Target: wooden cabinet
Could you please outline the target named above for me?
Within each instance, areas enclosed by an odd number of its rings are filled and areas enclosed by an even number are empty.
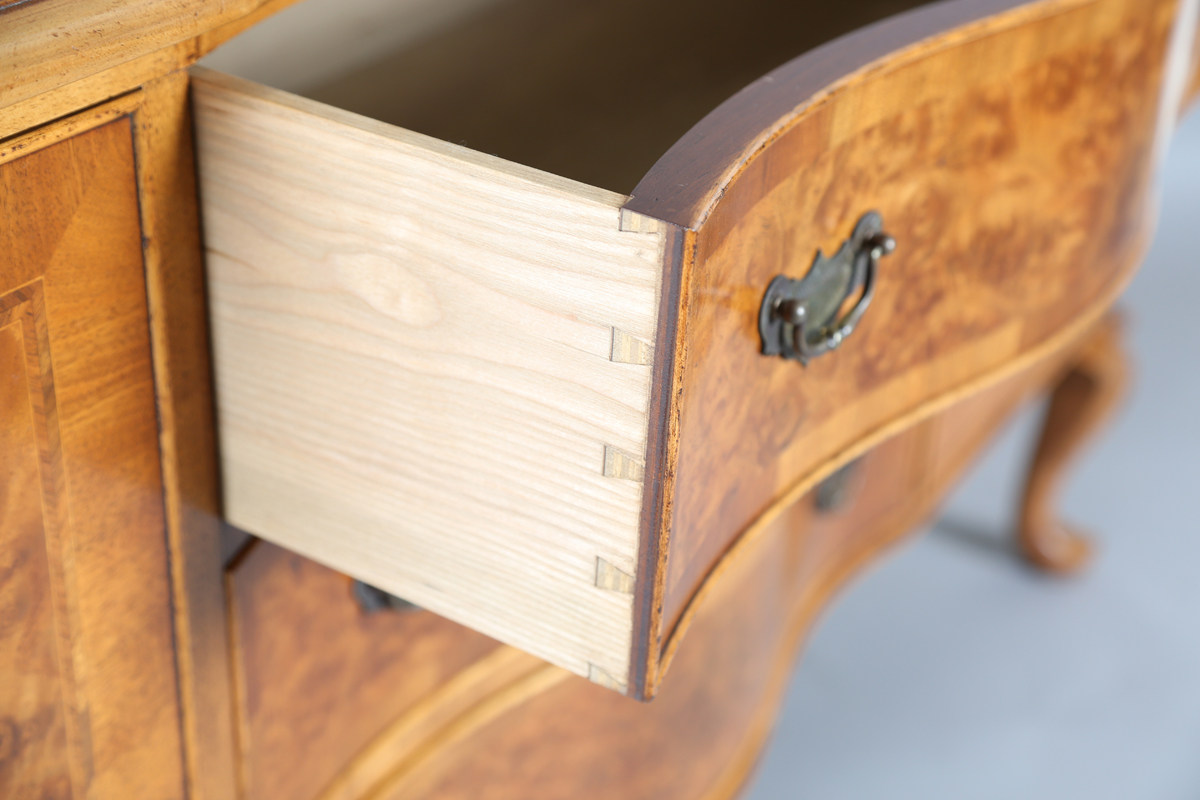
[[[921,3],[804,4],[643,2],[497,5],[302,97],[189,66],[201,55],[286,3],[1,3],[0,103],[0,797],[294,800],[486,797],[730,798],[740,791],[770,730],[792,661],[816,614],[854,572],[926,518],[988,436],[1028,397],[1053,392],[1052,412],[1028,484],[1020,539],[1034,562],[1054,570],[1080,567],[1087,551],[1052,515],[1053,488],[1070,454],[1110,407],[1125,376],[1110,305],[1141,257],[1151,220],[1150,179],[1189,81],[1195,0],[954,0],[863,26]],[[874,209],[899,246],[880,258],[870,309],[838,349],[804,364],[760,353],[763,292],[777,274],[799,279]],[[355,597],[359,578],[423,607],[373,612]]]

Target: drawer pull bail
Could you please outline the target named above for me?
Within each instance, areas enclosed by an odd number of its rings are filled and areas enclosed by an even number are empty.
[[[353,594],[362,612],[369,615],[382,611],[389,611],[408,612],[421,610],[418,606],[378,588],[356,579],[353,583]]]
[[[883,221],[879,212],[867,212],[858,222],[851,236],[832,257],[826,257],[819,249],[809,273],[799,280],[782,275],[776,276],[768,285],[759,313],[759,330],[762,340],[762,354],[779,356],[806,364],[812,359],[836,349],[855,329],[873,298],[878,260],[895,249],[897,241],[883,230]],[[838,314],[849,299],[861,289],[861,294],[852,308],[839,318]]]

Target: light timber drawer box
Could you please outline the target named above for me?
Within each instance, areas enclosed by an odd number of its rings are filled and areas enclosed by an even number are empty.
[[[624,198],[234,79],[200,72],[194,79],[227,517],[235,524],[579,672],[602,669],[623,677],[630,646],[631,611],[665,225],[621,210]]]
[[[792,60],[738,92],[689,131],[696,103],[711,109],[762,58],[778,64],[808,48],[808,39],[775,35],[778,15],[828,4],[755,3],[768,47],[749,47],[692,88],[663,79],[684,56],[719,52],[721,14],[755,17],[737,4],[714,5],[711,41],[672,30],[672,3],[645,3],[663,43],[645,82],[615,81],[597,96],[628,97],[620,120],[580,110],[574,127],[561,127],[562,76],[600,74],[643,50],[586,48],[575,27],[592,5],[520,3],[493,41],[465,22],[453,67],[438,73],[417,49],[379,68],[397,76],[397,90],[338,84],[352,109],[407,111],[448,138],[502,153],[530,152],[531,167],[207,69],[193,71],[193,97],[209,280],[226,516],[236,525],[612,688],[643,698],[652,695],[695,608],[741,543],[763,531],[775,509],[877,443],[1069,343],[1096,320],[1136,263],[1145,244],[1144,202],[1161,99],[1155,94],[1172,15],[1123,0],[1072,0],[1023,8],[1016,0],[983,1],[912,11]],[[763,297],[774,277],[805,278],[819,251],[832,256],[847,241],[856,279],[845,278],[834,302],[873,300],[853,331],[821,321],[810,342],[799,323],[780,334],[796,345],[841,346],[806,364],[760,353],[760,318],[783,318]],[[623,4],[595,37],[606,42],[647,21]],[[882,238],[854,238],[855,225],[874,210],[899,246],[888,256]],[[506,78],[491,56],[513,50],[531,63]],[[474,80],[501,93],[500,100],[454,101]],[[527,45],[513,30],[558,43],[553,60]],[[495,139],[469,110],[491,108]],[[865,21],[849,13],[825,24],[849,30]],[[550,146],[559,138],[575,144],[575,162]]]

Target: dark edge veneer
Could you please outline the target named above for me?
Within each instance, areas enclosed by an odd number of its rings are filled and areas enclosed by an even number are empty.
[[[658,658],[661,644],[661,619],[670,516],[669,507],[673,497],[675,458],[670,446],[672,415],[677,414],[679,405],[673,396],[676,384],[674,376],[680,354],[680,305],[687,233],[677,225],[665,223],[662,277],[652,371],[652,384],[649,408],[645,479],[639,523],[638,553],[633,608],[631,652],[627,691],[630,696],[642,701],[650,700],[656,691]]]

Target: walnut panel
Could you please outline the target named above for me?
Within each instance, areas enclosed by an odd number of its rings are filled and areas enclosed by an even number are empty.
[[[1147,242],[1149,190],[1162,70],[1175,3],[1102,0],[1030,10],[1021,25],[1004,31],[1001,17],[945,46],[885,65],[814,102],[735,177],[698,233],[689,286],[675,502],[663,613],[664,639],[722,553],[778,496],[853,442],[1017,359],[1105,306],[1139,259]],[[840,349],[803,367],[758,355],[757,310],[767,283],[777,274],[804,275],[818,249],[834,252],[863,212],[877,208],[900,247],[882,261],[876,299],[858,329]]]
[[[14,414],[0,418],[3,438],[28,442],[31,426],[37,450],[37,480],[30,488],[29,465],[17,451],[0,453],[5,465],[21,476],[5,502],[23,521],[4,535],[20,537],[22,552],[32,553],[34,532],[40,528],[45,566],[29,561],[20,567],[21,597],[48,603],[52,610],[27,619],[31,648],[43,648],[48,635],[54,638],[61,722],[48,721],[46,747],[63,740],[71,777],[70,796],[56,765],[49,796],[122,800],[129,798],[182,796],[181,753],[157,432],[131,128],[128,116],[39,149],[0,165],[0,308],[7,346],[17,346],[14,331],[21,330],[27,421]],[[29,709],[1,694],[0,718],[28,719]],[[41,671],[36,697],[47,715],[54,702],[46,686],[56,675]],[[31,665],[0,665],[0,676],[28,675]],[[10,385],[6,403],[19,403]],[[42,519],[29,517],[35,502]]]
[[[44,328],[44,317],[31,311],[29,299],[36,287],[0,296],[0,437],[0,796],[26,798],[64,798],[72,796],[64,693],[73,696],[70,658],[60,667],[59,632],[68,643],[65,608],[55,608],[61,579],[52,582],[51,563],[62,565],[53,549],[58,540],[56,515],[43,513],[58,506],[54,478],[57,458],[48,442],[58,431],[48,432],[42,399],[52,390],[52,376],[42,370],[35,330]],[[43,481],[43,466],[48,467],[50,481]]]

